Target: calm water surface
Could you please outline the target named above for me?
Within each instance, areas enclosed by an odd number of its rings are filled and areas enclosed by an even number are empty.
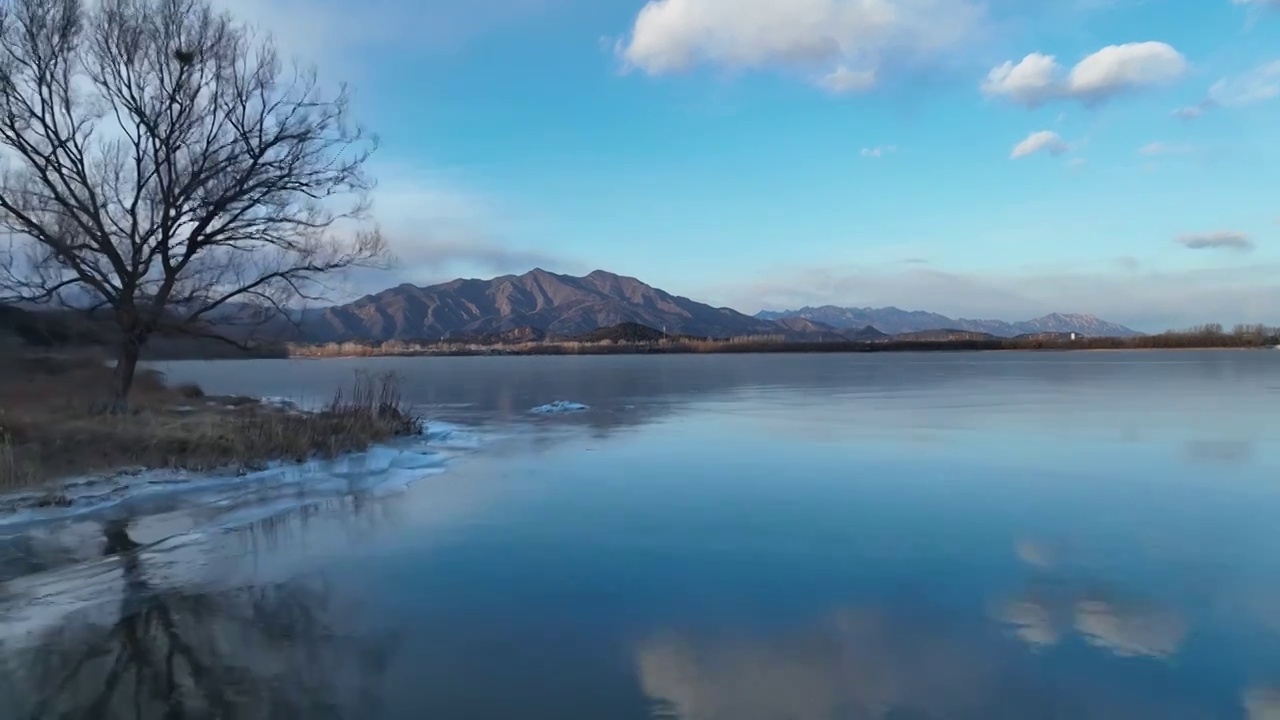
[[[402,490],[361,483],[361,469],[387,466],[374,455],[343,465],[344,489],[303,483],[269,497],[224,488],[181,495],[182,505],[125,501],[91,512],[0,525],[0,718],[250,718],[826,720],[1279,718],[1280,706],[1280,352],[1222,352],[396,359],[179,363],[163,366],[174,381],[198,381],[210,392],[321,399],[358,369],[396,372],[435,429],[423,462],[399,466]],[[556,399],[586,403],[585,413],[539,416],[528,410]]]

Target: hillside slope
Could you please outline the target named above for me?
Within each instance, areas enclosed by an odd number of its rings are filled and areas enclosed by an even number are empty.
[[[1092,337],[1131,337],[1143,334],[1121,325],[1108,322],[1091,315],[1055,313],[1031,320],[1016,322],[989,320],[954,319],[937,313],[918,311],[907,311],[895,307],[877,308],[849,308],[832,306],[802,308],[798,310],[759,313],[756,318],[773,321],[803,319],[842,329],[872,327],[892,335],[948,329],[982,333],[1002,337],[1015,337],[1020,335],[1038,333],[1077,333]]]
[[[638,280],[599,270],[582,277],[555,274],[538,269],[521,275],[508,275],[489,280],[465,279],[428,287],[401,285],[351,303],[307,312],[302,319],[302,334],[309,341],[437,339],[502,333],[527,326],[549,335],[569,337],[630,322],[670,333],[710,337],[726,337],[778,332],[778,325],[725,308],[716,308],[654,288]]]

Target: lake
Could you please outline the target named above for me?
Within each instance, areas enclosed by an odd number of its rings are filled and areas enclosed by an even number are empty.
[[[1280,718],[1280,352],[1183,352],[415,358],[193,362],[161,365],[174,382],[197,381],[208,391],[320,401],[359,370],[396,373],[432,428],[428,440],[333,463],[239,479],[151,478],[147,496],[110,487],[94,511],[0,521],[0,717],[199,718],[831,720]],[[529,410],[560,399],[590,406],[581,412],[536,414]]]

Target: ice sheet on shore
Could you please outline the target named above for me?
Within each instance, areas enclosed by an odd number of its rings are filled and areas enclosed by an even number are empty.
[[[186,508],[214,508],[247,503],[266,504],[279,497],[289,497],[299,501],[354,493],[375,494],[406,487],[416,480],[443,472],[445,459],[441,453],[424,449],[373,448],[369,451],[328,460],[313,460],[299,464],[275,464],[262,470],[242,474],[231,470],[206,473],[160,470],[129,471],[98,478],[88,478],[68,483],[54,504],[48,501],[48,493],[30,492],[0,498],[0,534],[19,532],[30,525],[74,519],[81,520],[144,516]]]
[[[113,521],[127,519],[131,538],[142,543],[137,552],[151,592],[201,587],[209,583],[234,583],[237,571],[261,573],[274,556],[258,556],[250,566],[241,566],[244,551],[241,531],[312,516],[317,511],[341,508],[341,517],[355,511],[363,502],[398,493],[420,480],[443,473],[450,453],[418,447],[380,447],[330,460],[276,467],[237,477],[235,473],[193,474],[150,472],[83,483],[68,490],[70,507],[16,509],[0,518],[0,644],[35,641],[38,633],[61,624],[67,616],[95,610],[111,623],[128,589],[120,555],[102,556],[102,535]],[[302,556],[289,556],[283,562],[300,563]],[[322,553],[311,540],[307,551]]]
[[[313,459],[299,464],[276,462],[252,471],[230,469],[208,472],[139,469],[125,470],[108,475],[73,479],[62,484],[56,493],[45,489],[0,495],[0,537],[23,532],[28,526],[74,519],[81,520],[152,515],[183,508],[218,507],[245,501],[265,505],[282,496],[298,501],[351,494],[381,494],[403,489],[416,480],[443,472],[446,461],[452,456],[482,447],[482,434],[460,425],[433,421],[424,423],[424,435],[416,441],[403,441],[332,459]]]
[[[432,448],[447,449],[469,450],[479,448],[483,442],[481,434],[470,428],[460,425],[443,421],[432,420],[423,422],[424,434]]]
[[[558,400],[547,404],[532,408],[530,412],[536,414],[559,414],[585,411],[590,408],[585,404],[562,400]]]
[[[328,403],[316,397],[295,397],[273,396],[264,396],[257,399],[262,405],[293,413],[312,413],[322,411]]]
[[[123,589],[119,556],[102,557],[101,535],[112,521],[129,520],[131,536],[143,543],[138,552],[147,570],[148,581],[155,589],[184,587],[207,580],[215,559],[228,552],[227,567],[238,567],[241,551],[233,540],[244,529],[341,507],[345,518],[355,503],[401,492],[420,480],[444,473],[450,460],[483,446],[487,436],[467,426],[428,420],[422,436],[332,459],[316,459],[298,464],[277,463],[252,472],[230,470],[202,473],[166,470],[135,470],[65,482],[54,504],[47,491],[0,495],[0,637],[0,643],[22,640],[43,629],[57,626],[68,614],[98,608],[108,616],[117,611]]]

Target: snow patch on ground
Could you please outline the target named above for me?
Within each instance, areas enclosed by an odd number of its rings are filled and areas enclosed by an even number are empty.
[[[559,414],[585,411],[590,408],[586,405],[569,401],[559,400],[533,408],[529,412],[536,414]]]

